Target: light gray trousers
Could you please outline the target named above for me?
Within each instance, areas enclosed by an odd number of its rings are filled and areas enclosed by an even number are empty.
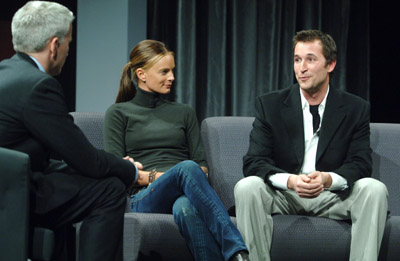
[[[351,219],[352,223],[350,256],[350,260],[377,260],[386,222],[387,212],[387,199],[388,193],[385,185],[380,181],[370,178],[362,178],[355,183],[351,193],[345,200],[341,200],[336,194],[329,191],[322,192],[317,198],[309,199],[299,197],[294,190],[281,191],[273,189],[258,176],[250,176],[241,180],[235,185],[235,197],[237,224],[250,253],[250,261],[269,261],[273,229],[273,221],[271,214],[293,215],[298,214],[331,218],[335,220],[346,220]]]

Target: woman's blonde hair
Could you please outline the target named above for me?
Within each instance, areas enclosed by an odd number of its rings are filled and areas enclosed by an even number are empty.
[[[133,99],[136,94],[136,87],[134,81],[137,85],[138,81],[136,72],[140,67],[144,70],[148,69],[168,54],[173,56],[173,52],[169,51],[166,47],[164,43],[154,40],[144,40],[139,43],[131,50],[130,55],[130,60],[124,67],[122,73],[120,82],[120,86],[116,100],[116,103],[125,102]]]

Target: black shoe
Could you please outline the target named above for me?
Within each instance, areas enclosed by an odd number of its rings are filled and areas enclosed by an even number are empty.
[[[250,261],[249,256],[247,251],[242,250],[237,252],[228,260],[231,261]]]

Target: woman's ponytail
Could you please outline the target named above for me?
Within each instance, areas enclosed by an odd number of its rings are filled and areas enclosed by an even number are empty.
[[[133,99],[136,94],[136,88],[133,82],[133,77],[132,73],[131,64],[129,63],[124,66],[122,73],[120,82],[120,86],[116,100],[116,103],[125,102],[130,100]]]

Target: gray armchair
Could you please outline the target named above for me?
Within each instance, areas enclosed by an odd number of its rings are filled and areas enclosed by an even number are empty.
[[[272,242],[271,260],[348,260],[349,256],[351,231],[351,222],[337,221],[325,218],[302,216],[294,216],[274,215],[274,230]],[[228,210],[234,206],[234,197],[233,193],[234,185],[243,177],[242,170],[242,158],[247,151],[249,143],[249,136],[254,118],[250,117],[214,117],[205,119],[202,123],[201,130],[210,171],[209,181]],[[373,177],[385,183],[389,192],[389,209],[391,213],[388,217],[380,253],[379,260],[397,260],[400,253],[400,249],[396,246],[400,240],[400,124],[371,123],[371,146],[373,150]]]
[[[4,148],[0,148],[0,193],[1,191],[0,201],[0,260],[26,261],[28,257],[33,260],[51,260],[54,248],[54,233],[49,229],[37,227],[30,227],[29,222],[29,191],[30,163],[29,156],[24,153]]]

